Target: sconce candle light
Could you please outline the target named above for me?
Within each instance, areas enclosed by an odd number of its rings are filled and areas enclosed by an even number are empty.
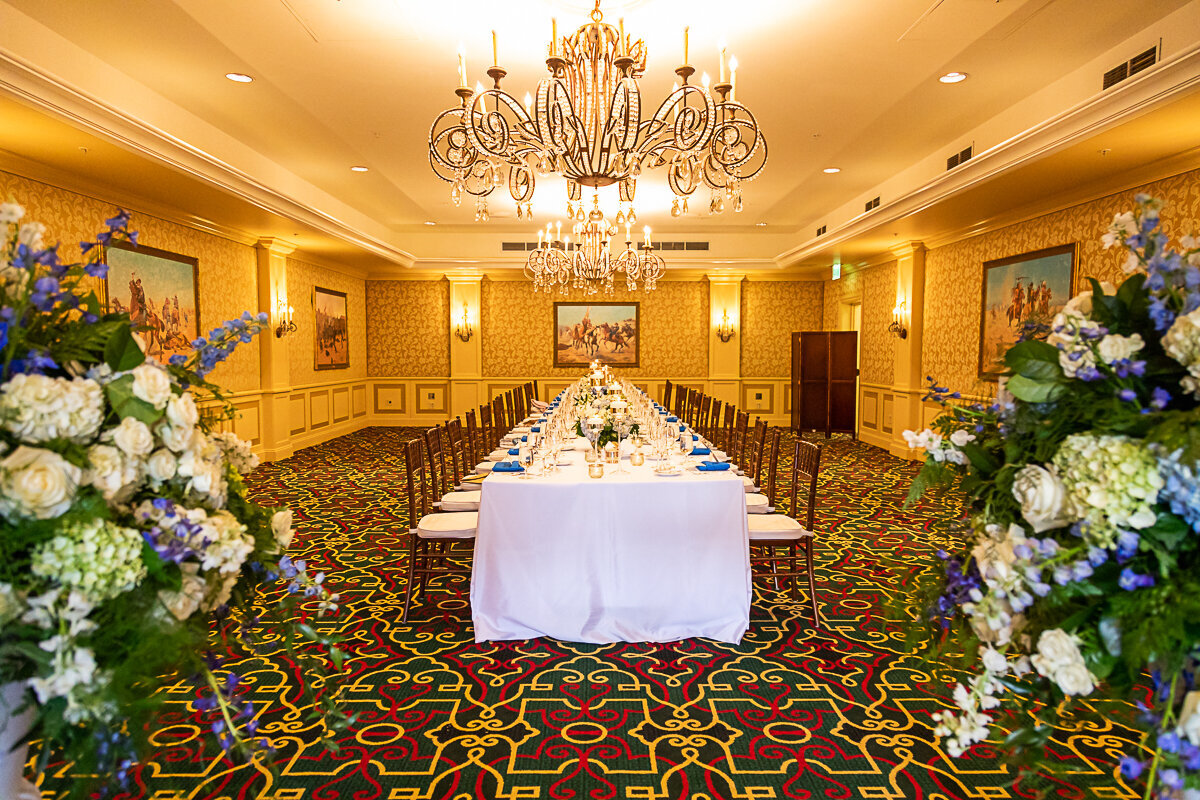
[[[281,299],[277,302],[276,317],[279,321],[275,329],[275,334],[277,338],[281,338],[286,335],[296,331],[297,327],[293,320],[293,315],[294,311],[293,307],[287,304],[285,299]]]
[[[463,342],[469,342],[473,334],[473,330],[470,321],[468,306],[466,302],[463,303],[461,320],[456,326],[454,330],[455,335]]]
[[[907,310],[905,300],[899,300],[893,310],[893,319],[887,330],[901,339],[906,339],[908,334],[907,325]]]
[[[721,342],[726,343],[735,335],[736,331],[735,327],[729,319],[728,311],[724,310],[722,314],[722,321],[717,327],[715,332]]]

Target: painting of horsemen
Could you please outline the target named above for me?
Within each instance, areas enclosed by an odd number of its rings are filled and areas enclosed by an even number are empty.
[[[1005,369],[1003,354],[1019,340],[1030,338],[1044,338],[1049,334],[1052,320],[1064,307],[1072,295],[1076,258],[1074,244],[1068,244],[984,263],[982,311],[981,320],[979,374],[982,379],[995,380]]]
[[[144,343],[146,354],[164,363],[174,354],[191,355],[193,342],[200,334],[198,299],[198,259],[154,248],[114,242],[105,248],[104,255],[108,268],[104,292],[109,309],[114,312],[128,312]]]
[[[614,367],[639,367],[639,303],[591,302],[556,302],[554,306],[555,326],[554,367],[573,367],[586,366],[595,361]]]
[[[349,362],[347,294],[343,292],[315,287],[314,292],[315,350],[315,368],[319,370],[348,368]]]

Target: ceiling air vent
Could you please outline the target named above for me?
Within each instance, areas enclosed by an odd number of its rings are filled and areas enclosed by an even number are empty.
[[[661,241],[653,243],[656,251],[709,251],[709,241]],[[503,252],[517,251],[522,252],[536,250],[539,246],[537,242],[503,242],[501,248]],[[578,243],[572,243],[569,249],[574,250],[578,248]],[[562,243],[555,243],[554,246],[562,248]]]
[[[816,230],[816,236],[824,235],[827,231],[827,225],[823,225]]]
[[[1134,57],[1128,61],[1120,64],[1104,73],[1103,77],[1102,88],[1106,90],[1132,76],[1151,67],[1157,62],[1158,48],[1152,47]]]
[[[947,159],[947,171],[971,159],[973,154],[973,145],[959,152],[952,155]]]
[[[877,197],[865,203],[865,212],[868,212],[876,208],[880,205],[880,197]]]

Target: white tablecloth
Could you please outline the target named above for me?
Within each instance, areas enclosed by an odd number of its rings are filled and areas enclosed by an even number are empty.
[[[687,471],[676,477],[655,477],[649,463],[635,468],[624,462],[625,474],[613,474],[613,464],[603,479],[588,478],[582,451],[565,454],[573,462],[552,475],[524,480],[512,474],[494,474],[483,483],[471,586],[471,602],[476,641],[549,637],[568,641],[600,643],[619,641],[668,642],[696,636],[737,643],[748,628],[751,588],[745,494],[741,478],[728,472],[702,473]]]

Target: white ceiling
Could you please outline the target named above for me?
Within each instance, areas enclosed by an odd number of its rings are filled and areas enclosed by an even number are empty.
[[[496,241],[550,222],[566,201],[555,186],[541,186],[534,224],[517,223],[508,195],[494,194],[491,224],[474,226],[470,202],[454,208],[446,185],[432,176],[425,154],[429,124],[438,112],[454,103],[456,48],[465,45],[471,81],[486,80],[493,28],[497,31],[506,88],[521,98],[545,72],[541,62],[554,16],[562,33],[582,22],[591,3],[580,0],[459,0],[452,4],[403,0],[128,0],[117,4],[82,0],[5,0],[0,3],[0,51],[70,86],[84,87],[90,100],[231,168],[390,249],[424,258],[447,258],[455,250],[497,252]],[[639,215],[662,236],[713,238],[717,255],[745,254],[765,260],[808,241],[820,223],[836,229],[854,206],[909,168],[970,144],[990,146],[1099,91],[1099,71],[1085,84],[1079,76],[1138,43],[1137,37],[1190,5],[1187,0],[725,0],[615,0],[603,4],[608,23],[624,17],[627,32],[645,39],[650,52],[642,100],[653,108],[670,89],[681,54],[681,28],[690,25],[692,63],[716,77],[719,40],[739,59],[738,98],[755,113],[768,139],[771,158],[761,178],[745,188],[746,212],[709,217],[705,189],[692,200],[690,216],[675,220],[666,213],[671,199],[662,177],[644,176],[639,186]],[[79,156],[66,133],[57,147],[14,126],[0,135],[0,149],[66,174]],[[257,209],[252,218],[233,200],[227,212],[210,196],[202,215],[219,227],[302,227]],[[362,262],[363,252],[322,241],[319,221],[303,232],[308,245],[328,258]],[[1194,13],[1184,17],[1193,30],[1173,24],[1163,55],[1200,42],[1200,22]],[[1175,138],[1150,148],[1128,168],[1187,151]],[[951,69],[970,73],[970,80],[948,87],[935,79]],[[253,84],[236,84],[222,77],[231,70],[253,75]],[[913,223],[904,234],[927,239],[939,232]],[[856,256],[883,241],[862,239]],[[102,82],[96,62],[116,71]],[[39,102],[6,91],[26,106]],[[368,173],[351,173],[353,164],[368,165]],[[948,219],[928,221],[944,233]],[[153,198],[155,178],[142,190]]]

